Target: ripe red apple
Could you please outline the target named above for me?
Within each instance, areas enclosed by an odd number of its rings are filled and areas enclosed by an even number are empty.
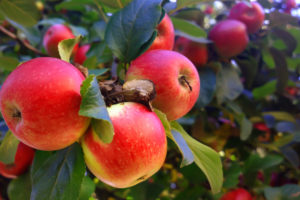
[[[176,40],[174,50],[181,53],[191,60],[197,67],[205,65],[207,62],[208,54],[206,45],[200,43],[194,42],[188,39],[183,37],[180,37]]]
[[[45,57],[43,58],[36,58],[19,65],[7,78],[2,86],[0,93],[0,110],[9,128],[19,140],[27,145],[40,150],[56,150],[64,148],[75,142],[86,130],[91,119],[78,115],[81,101],[80,90],[81,83],[85,79],[81,72],[71,64],[56,58]]]
[[[0,163],[0,174],[5,177],[8,178],[15,178],[20,175],[24,173],[28,168],[31,164],[33,160],[35,150],[26,145],[21,142],[18,145],[15,157],[14,163],[12,164],[5,164],[1,162]]]
[[[291,14],[291,11],[292,9],[297,7],[297,4],[295,0],[286,0],[285,5],[285,7],[284,12],[290,14]]]
[[[58,46],[59,42],[66,39],[70,39],[75,38],[70,28],[62,24],[58,24],[51,26],[46,32],[43,39],[43,45],[45,48],[48,54],[53,57],[59,57]],[[73,54],[74,53],[77,51],[78,45],[76,45],[73,50]]]
[[[143,79],[151,80],[155,84],[156,96],[153,102],[153,106],[164,112],[167,116],[168,120],[175,120],[183,116],[191,110],[195,103],[199,95],[200,89],[200,79],[196,68],[190,60],[181,54],[173,51],[165,50],[153,50],[142,55],[132,62],[126,74],[126,80]]]
[[[246,190],[242,188],[238,188],[238,189],[233,190],[229,192],[228,192],[222,196],[220,200],[251,200],[253,199],[250,193]]]
[[[242,22],[246,25],[248,34],[249,33],[254,33],[258,31],[261,27],[263,23],[264,19],[264,11],[262,7],[259,3],[255,2],[251,2],[251,6],[244,2],[239,2],[232,7],[229,14],[228,18],[238,20]]]
[[[152,112],[143,105],[137,103],[128,102],[124,103],[116,104],[108,108],[108,112],[113,124],[115,134],[112,142],[108,144],[103,143],[98,137],[91,127],[90,130],[89,128],[82,141],[82,146],[86,163],[91,172],[106,184],[119,188],[126,188],[137,184],[147,179],[159,170],[163,164],[166,156],[167,148],[167,142],[164,128],[161,122],[154,112]]]
[[[173,49],[175,36],[174,32],[174,28],[172,22],[170,18],[166,13],[164,17],[157,27],[157,32],[158,30],[157,36],[147,51],[158,49],[162,49],[171,50]]]
[[[74,62],[79,64],[82,65],[86,59],[86,54],[88,51],[90,47],[90,45],[88,44],[84,45],[83,45],[79,47],[74,56]]]
[[[248,43],[249,39],[247,34],[246,27],[242,22],[235,20],[223,20],[214,26],[209,33],[209,38],[213,41],[220,56],[228,58],[240,54],[246,47]]]

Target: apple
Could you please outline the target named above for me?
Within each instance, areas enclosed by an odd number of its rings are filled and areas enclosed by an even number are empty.
[[[242,22],[246,25],[248,33],[254,33],[256,32],[262,27],[265,16],[264,15],[264,11],[262,7],[259,3],[255,2],[250,2],[251,6],[247,3],[243,2],[239,2],[232,7],[229,14],[228,19],[233,19],[238,20]]]
[[[24,173],[28,168],[31,164],[33,160],[35,151],[30,147],[20,142],[18,145],[15,157],[14,163],[12,164],[7,164],[0,162],[0,174],[5,177],[8,178],[15,178],[20,175]]]
[[[249,41],[248,35],[247,34],[246,27],[242,22],[235,20],[231,20],[227,19],[229,20],[224,20],[215,25],[211,30],[208,35],[209,39],[213,41],[215,45],[217,51],[222,57],[229,58],[239,54],[244,51]]]
[[[106,144],[101,141],[92,128],[89,128],[82,141],[82,146],[86,163],[91,172],[103,182],[113,187],[122,188],[130,187],[139,183],[147,179],[159,170],[163,164],[166,156],[167,148],[167,143],[166,136],[163,125],[155,113],[149,110],[142,104],[130,102],[126,102],[113,105],[107,109],[113,125],[115,133],[112,143]]]
[[[53,57],[59,57],[58,46],[59,42],[66,39],[70,39],[75,38],[70,28],[62,24],[54,24],[56,25],[52,25],[46,32],[43,39],[43,45],[45,48],[48,54]],[[78,45],[76,45],[73,50],[73,54],[74,53],[77,51]]]
[[[286,0],[285,5],[285,7],[284,12],[290,14],[291,14],[291,11],[292,9],[297,7],[297,4],[295,0]]]
[[[158,25],[157,28],[157,36],[147,51],[149,51],[157,49],[162,49],[171,50],[173,49],[175,36],[174,32],[174,28],[172,22],[170,18],[166,13],[164,17]]]
[[[221,197],[220,200],[251,200],[253,199],[250,193],[246,190],[242,188],[238,188],[238,189],[233,190],[229,192],[228,192]]]
[[[211,5],[207,5],[204,11],[205,14],[210,15],[214,12],[214,9]]]
[[[153,106],[164,112],[169,120],[175,120],[183,116],[190,111],[196,102],[200,91],[200,79],[196,68],[190,60],[183,55],[177,52],[166,50],[152,50],[140,56],[132,62],[126,74],[126,80],[143,79],[151,80],[155,84],[156,96],[153,102]]]
[[[0,110],[9,128],[20,141],[33,148],[41,150],[56,150],[64,148],[75,142],[86,130],[90,122],[89,118],[78,115],[81,101],[80,88],[81,84],[85,78],[79,70],[69,63],[56,58],[42,57],[30,60],[21,64],[9,75],[3,84],[0,93]]]
[[[79,64],[82,65],[86,59],[86,54],[90,48],[90,45],[88,44],[84,45],[83,45],[79,47],[74,56],[74,62]]]
[[[180,37],[176,40],[174,50],[180,53],[181,53],[191,60],[197,67],[203,66],[207,63],[208,55],[207,48],[205,44],[194,42],[188,39],[183,37]]]

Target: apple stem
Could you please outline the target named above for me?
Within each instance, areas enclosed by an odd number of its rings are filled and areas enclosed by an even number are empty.
[[[16,109],[13,111],[12,117],[15,118],[20,118],[21,120],[22,116],[22,115],[20,111]]]
[[[183,85],[185,86],[186,84],[190,90],[190,93],[192,91],[192,87],[186,79],[185,76],[181,76],[179,79],[179,82]]]

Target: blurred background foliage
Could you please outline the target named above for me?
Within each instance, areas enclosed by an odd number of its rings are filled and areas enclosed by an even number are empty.
[[[163,4],[166,11],[171,17],[178,36],[183,36],[209,44],[209,59],[205,67],[198,68],[201,80],[201,93],[196,105],[190,113],[178,121],[197,140],[214,148],[221,155],[224,173],[224,180],[221,193],[213,195],[202,171],[194,164],[180,168],[181,154],[173,142],[169,140],[167,160],[161,170],[147,181],[128,189],[114,189],[93,178],[87,177],[85,181],[90,192],[81,199],[161,199],[191,200],[202,199],[217,199],[232,188],[244,187],[257,199],[300,199],[300,170],[300,144],[300,32],[299,21],[300,11],[296,8],[287,12],[285,0],[261,0],[257,1],[265,8],[266,19],[260,32],[250,35],[250,42],[244,52],[231,59],[223,59],[217,56],[211,43],[206,39],[208,31],[219,21],[226,18],[229,10],[236,2],[232,0],[217,1],[185,0],[170,1],[164,0]],[[101,73],[100,79],[106,79],[116,75],[124,79],[124,68],[121,62],[117,62],[104,40],[107,22],[112,15],[130,2],[130,0],[28,0],[24,1],[12,0],[0,0],[0,83],[4,81],[6,76],[21,62],[47,54],[42,45],[43,35],[49,26],[59,23],[67,24],[75,34],[84,36],[81,44],[92,44],[83,65],[89,69],[90,73]],[[21,199],[31,189],[22,184],[28,177],[28,173],[13,181],[0,177],[0,192],[3,197],[8,199]],[[0,140],[4,138],[7,128],[1,119],[0,126]]]

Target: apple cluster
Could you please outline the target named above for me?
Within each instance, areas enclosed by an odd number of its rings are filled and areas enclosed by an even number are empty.
[[[105,183],[118,188],[129,187],[147,179],[159,170],[163,164],[167,153],[167,143],[166,134],[162,123],[156,114],[143,104],[132,102],[117,103],[106,107],[114,129],[114,136],[111,143],[105,143],[100,139],[91,125],[91,118],[78,115],[82,98],[80,92],[81,86],[85,78],[79,69],[69,63],[54,57],[58,57],[58,43],[65,39],[75,38],[71,30],[64,25],[59,24],[50,27],[45,34],[43,43],[46,50],[51,57],[41,57],[30,60],[19,65],[7,78],[2,86],[0,93],[0,109],[7,126],[20,142],[15,159],[14,168],[10,169],[8,165],[0,164],[0,172],[8,177],[13,178],[23,172],[30,164],[34,156],[34,149],[49,151],[59,150],[67,147],[75,142],[79,142],[82,147],[86,164],[92,173]],[[156,96],[151,103],[156,108],[165,113],[168,120],[172,121],[180,118],[190,111],[198,98],[200,90],[200,80],[197,69],[189,59],[180,53],[173,51],[175,35],[173,25],[168,15],[157,25],[158,35],[148,50],[136,59],[132,61],[126,75],[125,81],[138,80],[151,80],[155,86]],[[74,62],[82,64],[86,58],[85,55],[91,45],[84,45],[80,47],[74,46]],[[20,158],[19,154],[28,155]]]
[[[248,34],[252,34],[257,32],[262,27],[264,19],[264,13],[263,9],[259,3],[255,2],[248,3],[244,2],[239,2],[232,7],[229,14],[228,18],[218,23],[210,30],[208,38],[213,41],[215,45],[216,50],[221,57],[228,58],[235,56],[239,54],[244,51],[248,44],[249,40]]]

